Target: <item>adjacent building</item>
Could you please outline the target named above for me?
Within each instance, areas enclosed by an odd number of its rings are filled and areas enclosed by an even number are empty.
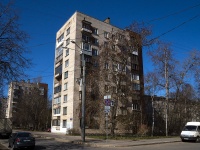
[[[45,98],[47,98],[48,92],[48,84],[42,83],[31,83],[28,79],[28,81],[21,80],[23,81],[15,82],[11,82],[9,86],[8,92],[8,96],[6,112],[6,118],[15,118],[15,113],[17,110],[17,103],[19,99],[23,97],[23,95],[27,94],[31,94],[31,92],[34,88],[38,88],[40,91],[40,95],[44,97]]]
[[[7,98],[0,98],[0,118],[5,118],[7,105]]]
[[[83,77],[82,57],[83,53],[86,64],[86,69],[85,73],[86,79],[86,99],[87,103],[96,105],[98,101],[104,102],[104,96],[113,97],[112,90],[117,96],[118,89],[113,86],[111,91],[111,86],[101,80],[95,84],[99,86],[99,93],[93,93],[94,89],[89,79],[96,78],[99,73],[97,68],[101,65],[105,65],[105,69],[109,69],[109,63],[101,64],[97,61],[101,54],[101,46],[106,45],[109,38],[112,37],[112,31],[124,31],[110,24],[110,18],[107,18],[104,22],[79,12],[75,12],[59,30],[56,34],[56,41],[54,71],[54,75],[52,109],[52,125],[51,132],[68,133],[69,130],[80,130],[81,114],[81,101],[82,97],[81,92],[81,80]],[[133,83],[130,89],[132,95],[131,99],[126,105],[120,104],[118,113],[116,115],[127,115],[127,108],[133,114],[138,112],[141,119],[143,106],[142,107],[143,83],[143,74],[142,51],[142,47],[134,50],[129,61],[130,63],[126,66],[120,66],[120,64],[110,64],[114,70],[113,71],[121,70],[126,74],[130,75],[130,83]],[[101,104],[96,106],[99,107],[89,113],[92,114],[85,117],[93,116],[97,122],[102,119],[104,120],[98,126],[94,122],[96,130],[103,131],[105,127],[105,110],[100,108]],[[96,116],[93,113],[101,110],[102,115]],[[92,97],[93,101],[89,102],[88,96]],[[86,128],[90,128],[88,124],[86,121]],[[93,72],[94,76],[90,76],[91,72]],[[93,69],[88,70],[92,65]],[[122,92],[121,97],[125,96]],[[115,47],[117,45],[113,45],[113,50]],[[115,105],[112,100],[113,103],[108,105]],[[87,105],[86,106],[86,113],[87,111]]]

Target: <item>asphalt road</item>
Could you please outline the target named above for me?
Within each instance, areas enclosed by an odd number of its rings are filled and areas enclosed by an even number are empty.
[[[91,150],[95,149],[93,150],[103,149],[101,148],[85,147],[85,146],[77,144],[70,143],[64,142],[59,142],[51,139],[37,138],[36,139],[36,145],[35,150],[69,150],[67,149],[73,150],[77,150],[82,149]],[[0,150],[8,150],[8,139],[0,139]]]
[[[148,150],[191,150],[199,150],[200,148],[200,143],[190,142],[181,142],[171,143],[159,144],[147,145],[133,146],[127,147],[125,144],[124,147],[105,147],[101,148],[101,147],[96,148],[92,147],[86,147],[82,145],[70,143],[64,142],[59,142],[54,140],[41,138],[36,138],[36,145],[35,150],[75,150],[85,149],[86,150],[101,150],[99,149],[108,150]],[[0,139],[0,146],[0,150],[8,150],[7,145],[8,147],[8,139]],[[2,144],[5,146],[3,149]]]

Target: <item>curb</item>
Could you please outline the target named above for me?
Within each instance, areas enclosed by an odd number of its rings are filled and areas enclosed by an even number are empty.
[[[171,143],[180,142],[180,140],[176,140],[178,141],[164,141],[156,142],[142,143],[138,143],[127,145],[122,145],[108,144],[105,143],[105,145],[100,144],[88,143],[87,142],[85,143],[81,142],[83,141],[77,142],[73,142],[76,144],[80,144],[91,147],[103,147],[101,148],[105,147],[103,148],[108,147],[131,147],[135,146],[148,145],[160,144]]]
[[[160,141],[150,142],[152,141],[142,142],[142,141],[138,143],[124,144],[123,143],[119,145],[118,145],[114,143],[110,144],[105,141],[102,145],[102,141],[98,144],[99,143],[85,142],[79,141],[69,140],[61,138],[56,138],[45,136],[39,135],[35,135],[35,137],[39,137],[43,138],[57,141],[62,142],[66,142],[75,144],[84,145],[90,147],[97,147],[101,148],[100,147],[104,148],[109,147],[131,147],[135,146],[148,145],[161,144],[170,143],[181,142],[180,140],[166,141],[168,140],[164,141]]]

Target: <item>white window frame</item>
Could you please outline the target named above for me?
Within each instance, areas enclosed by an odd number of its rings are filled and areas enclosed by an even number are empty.
[[[67,120],[63,120],[63,128],[67,128]]]
[[[68,56],[69,54],[69,48],[67,48],[65,52],[66,52],[66,55],[64,56]]]
[[[70,33],[70,26],[66,31],[66,35],[69,35]]]
[[[67,115],[67,107],[63,107],[63,115]]]
[[[64,98],[63,102],[67,102],[68,98],[68,97],[67,93],[65,96],[64,94]]]
[[[68,58],[65,62],[65,67],[66,69],[69,65],[69,60]]]
[[[64,83],[64,91],[67,90],[68,90],[68,83],[66,83],[68,82]]]
[[[64,74],[64,79],[68,78],[68,72],[67,70]]]

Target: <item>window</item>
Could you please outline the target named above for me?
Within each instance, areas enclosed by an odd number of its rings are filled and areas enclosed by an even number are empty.
[[[117,64],[113,64],[113,71],[118,71],[118,65]]]
[[[61,54],[62,56],[63,50],[63,45],[60,45],[56,50],[56,57],[60,56]]]
[[[54,127],[55,126],[60,126],[60,120],[54,119],[52,123]]]
[[[94,44],[97,45],[99,45],[99,40],[95,38],[94,40]]]
[[[58,43],[62,42],[62,41],[64,37],[64,32],[57,40]]]
[[[82,38],[83,42],[87,42],[86,43],[90,42],[90,38],[88,36],[84,35],[82,35]]]
[[[65,83],[64,86],[64,90],[67,90],[68,88],[68,83]]]
[[[139,66],[136,64],[132,64],[132,69],[137,70],[139,70]]]
[[[63,115],[67,115],[67,107],[63,107]]]
[[[125,72],[126,72],[126,66],[122,66],[122,71]]]
[[[132,110],[140,110],[140,108],[138,104],[132,104]]]
[[[108,46],[108,42],[104,42],[104,47],[107,48]]]
[[[68,78],[68,72],[67,70],[64,74],[64,79]]]
[[[89,62],[87,63],[91,62],[91,58],[87,57],[85,57],[85,62]]]
[[[59,104],[61,101],[61,97],[56,97],[58,98],[54,98],[54,104]]]
[[[110,81],[110,74],[106,74],[108,75],[105,75],[105,79],[108,81]]]
[[[98,62],[96,61],[94,61],[93,64],[94,67],[98,67]]]
[[[63,128],[66,128],[67,126],[67,120],[63,120]]]
[[[109,66],[107,62],[106,62],[104,66],[105,69],[109,69]]]
[[[66,95],[64,95],[64,102],[68,102],[67,101],[68,96]]]
[[[54,114],[60,114],[60,106],[59,108],[53,109]]]
[[[94,56],[98,56],[98,50],[93,48],[92,49],[92,55]]]
[[[138,56],[137,55],[133,55],[133,60],[136,62],[138,62]]]
[[[139,80],[139,75],[137,74],[132,74],[132,81],[135,80]]]
[[[69,37],[66,41],[66,46],[70,44],[70,39]]]
[[[104,36],[105,38],[109,38],[109,33],[105,31],[104,32]]]
[[[91,45],[88,43],[82,43],[82,49],[84,50],[91,51]]]
[[[85,23],[83,23],[82,25],[82,29],[83,28],[90,30],[91,26],[89,24]]]
[[[99,29],[95,28],[94,27],[93,34],[98,35],[98,30]]]
[[[62,74],[62,65],[61,65],[55,68],[55,75],[60,74]]]
[[[140,84],[134,83],[133,84],[132,89],[135,90],[140,90]]]
[[[61,92],[61,85],[60,85],[56,87],[54,89],[54,94]]]
[[[70,26],[67,30],[67,35],[71,34],[70,33]]]
[[[117,93],[117,89],[114,85],[113,88],[113,93]]]
[[[69,54],[69,48],[67,48],[66,51],[66,55],[64,56],[68,56]]]
[[[105,91],[108,92],[109,92],[109,86],[107,85],[105,85]]]
[[[69,59],[65,61],[65,68],[69,66]]]

